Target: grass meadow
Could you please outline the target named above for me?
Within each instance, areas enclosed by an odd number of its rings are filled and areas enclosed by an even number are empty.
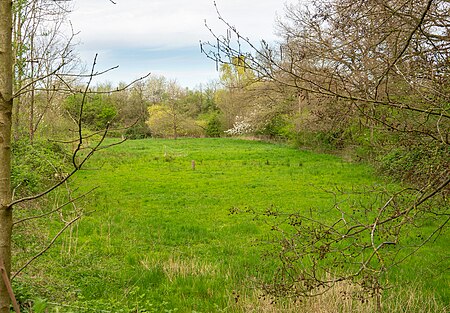
[[[342,286],[324,298],[313,299],[297,305],[264,299],[251,283],[254,279],[269,276],[275,265],[261,259],[265,247],[257,243],[270,234],[270,225],[248,214],[231,214],[236,208],[262,210],[272,207],[285,211],[326,210],[333,205],[333,197],[325,191],[336,187],[348,189],[388,184],[367,165],[346,162],[335,156],[304,151],[281,145],[234,139],[195,139],[163,140],[150,139],[131,141],[98,152],[74,179],[74,195],[96,188],[91,194],[77,203],[77,207],[89,213],[64,233],[50,250],[28,268],[16,281],[16,289],[20,291],[32,287],[39,295],[43,310],[63,312],[348,312],[372,312],[371,302],[364,304],[339,297],[343,289],[352,287]],[[417,308],[421,312],[445,311],[444,305],[449,301],[448,273],[439,271],[449,265],[433,265],[433,250],[425,248],[406,267],[396,271],[392,279],[397,287],[385,299],[395,312],[403,312],[409,306],[411,313]],[[58,230],[60,223],[56,218],[43,236],[51,238]],[[446,249],[445,238],[436,243],[441,252]]]

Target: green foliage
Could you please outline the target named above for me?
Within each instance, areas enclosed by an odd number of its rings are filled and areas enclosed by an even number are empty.
[[[208,119],[206,127],[205,132],[206,137],[214,138],[215,137],[220,137],[223,132],[220,117],[219,119],[219,114],[215,113],[213,113],[209,119]]]
[[[127,90],[124,85],[120,85],[117,89],[109,85],[98,85],[87,93],[83,109],[82,122],[85,128],[92,130],[102,130],[109,124],[115,129],[110,131],[109,135],[115,137],[125,136],[132,139],[143,139],[151,136],[160,137],[176,137],[180,136],[197,137],[204,136],[204,126],[202,116],[208,116],[218,110],[215,101],[215,86],[208,87],[204,90],[190,90],[179,86],[173,81],[169,81],[162,77],[151,77],[147,80],[138,82]],[[63,109],[70,114],[71,122],[79,120],[80,106],[83,100],[83,93],[68,96],[64,101]],[[199,125],[195,121],[200,121]]]
[[[63,146],[57,143],[48,141],[35,141],[33,145],[30,145],[29,141],[23,139],[18,141],[14,141],[12,145],[12,185],[18,195],[28,195],[34,193],[59,180],[64,173],[68,172],[69,166],[70,156]]]
[[[151,137],[151,132],[147,125],[144,121],[140,121],[138,122],[132,126],[127,128],[125,132],[125,136],[130,139],[142,139]]]
[[[169,138],[171,137],[175,139],[179,137],[200,137],[202,134],[202,130],[196,123],[194,119],[190,117],[184,112],[182,106],[177,106],[181,103],[170,103],[168,104],[164,103],[159,105],[153,105],[148,108],[149,118],[146,122],[150,129],[152,136],[157,137]]]
[[[271,139],[281,139],[285,140],[292,137],[292,130],[290,123],[288,119],[285,115],[278,114],[271,118],[269,122],[265,124],[263,128],[256,132],[258,135],[262,135],[267,137]]]
[[[38,313],[43,313],[47,312],[48,306],[47,300],[39,298],[38,298],[34,301],[33,308],[33,312]]]
[[[339,154],[339,149],[341,149],[345,146],[341,136],[342,136],[342,132],[329,132],[319,131],[317,132],[303,131],[301,132],[295,132],[291,133],[290,138],[290,142],[292,142],[294,146],[301,148],[306,148],[311,149],[315,151],[319,151],[334,152]]]
[[[399,145],[391,149],[383,149],[382,152],[377,154],[379,169],[388,175],[404,181],[422,181],[427,179],[427,177],[438,177],[450,164],[448,157],[450,154],[450,147],[446,145],[437,146],[421,144],[423,145],[411,146],[401,146]]]
[[[329,148],[330,149],[336,149],[342,147],[343,143],[343,131],[337,130],[333,130],[335,131],[325,132],[316,132],[315,136],[320,145],[322,145]]]
[[[98,130],[105,129],[108,123],[111,123],[117,114],[117,110],[110,98],[105,95],[99,94],[88,94],[86,103],[84,105],[82,119],[83,124],[94,130]],[[80,109],[81,108],[83,95],[79,94],[68,96],[65,102],[66,109],[75,120],[78,120]]]

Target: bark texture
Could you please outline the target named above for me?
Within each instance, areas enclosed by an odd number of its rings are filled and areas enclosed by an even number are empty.
[[[11,269],[11,242],[12,224],[11,191],[11,132],[12,110],[12,11],[12,0],[0,0],[0,263],[3,263],[9,276]],[[10,299],[2,279],[0,281],[0,313],[9,312]]]

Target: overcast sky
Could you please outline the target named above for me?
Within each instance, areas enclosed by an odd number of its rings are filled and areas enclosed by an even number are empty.
[[[71,19],[75,31],[80,31],[78,38],[80,44],[77,49],[83,61],[89,64],[98,52],[98,70],[120,65],[118,69],[102,77],[101,81],[109,81],[115,84],[121,81],[129,82],[150,72],[159,75],[163,75],[170,79],[176,79],[180,85],[192,88],[196,87],[218,77],[215,64],[200,53],[199,40],[206,41],[213,39],[204,25],[205,20],[218,33],[225,34],[223,25],[219,22],[212,0],[115,0],[115,5],[107,0],[76,0]],[[256,41],[263,39],[270,41],[275,40],[274,29],[276,15],[283,15],[285,0],[216,0],[217,5],[224,18],[239,29],[240,33]]]

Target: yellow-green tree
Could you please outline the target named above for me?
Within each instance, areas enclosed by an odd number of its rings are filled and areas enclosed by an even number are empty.
[[[169,81],[164,87],[164,91],[161,95],[159,102],[149,106],[148,111],[149,116],[147,122],[147,123],[153,136],[170,137],[176,139],[180,136],[200,136],[203,130],[195,124],[195,120],[190,113],[195,112],[196,103],[189,101],[190,98],[188,90],[182,88],[174,81]]]
[[[247,92],[255,81],[255,74],[246,64],[246,58],[241,55],[231,57],[231,62],[222,64],[220,68],[220,84],[224,87],[217,91],[215,101],[222,114],[223,124],[226,129],[231,129],[235,123],[242,117],[247,116],[251,110],[249,93]]]

